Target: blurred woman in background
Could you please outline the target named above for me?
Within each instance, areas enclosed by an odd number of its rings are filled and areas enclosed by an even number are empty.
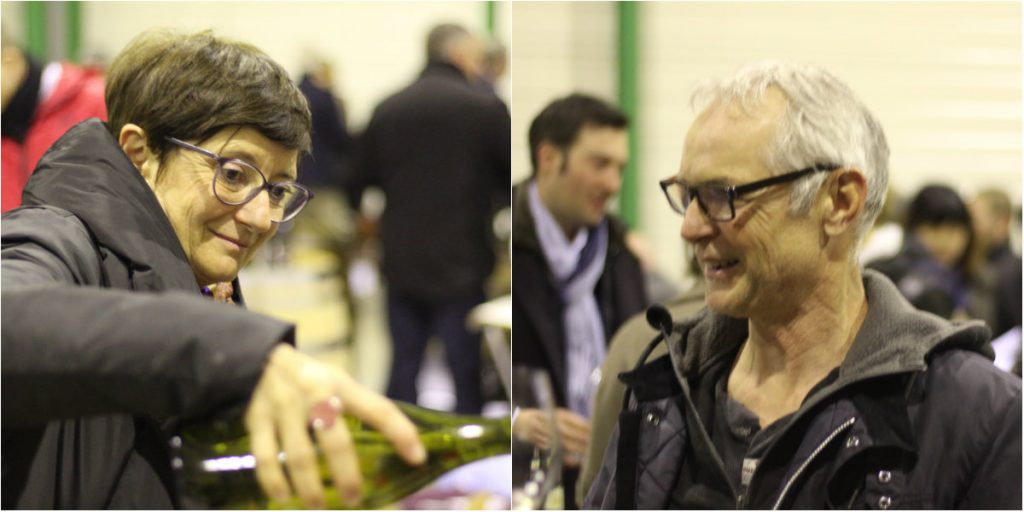
[[[991,277],[972,264],[971,248],[975,238],[970,215],[965,203],[956,191],[946,185],[929,185],[922,188],[911,201],[906,210],[903,244],[898,254],[890,258],[869,263],[868,267],[881,271],[891,279],[910,302],[919,309],[931,312],[948,319],[969,317],[984,320],[993,325],[994,311],[991,293]]]

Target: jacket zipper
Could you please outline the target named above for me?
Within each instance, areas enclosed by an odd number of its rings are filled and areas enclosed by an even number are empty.
[[[772,510],[778,510],[792,486],[816,457],[822,451],[837,437],[852,426],[856,421],[856,417],[851,417],[838,427],[824,440],[819,444],[811,454],[798,468],[786,483],[778,498],[772,508]]]

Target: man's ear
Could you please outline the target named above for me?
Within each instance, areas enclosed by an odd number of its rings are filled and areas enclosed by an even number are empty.
[[[543,142],[538,145],[537,152],[537,171],[538,177],[543,176],[551,175],[558,172],[562,167],[563,151],[554,144],[547,142]]]
[[[137,125],[129,123],[123,126],[119,134],[118,141],[119,145],[132,163],[151,187],[155,185],[158,171],[160,166],[160,158],[149,148],[147,135],[144,129]]]
[[[824,206],[823,224],[824,232],[830,236],[837,236],[850,230],[863,210],[867,195],[867,181],[863,173],[858,169],[843,169],[835,171],[837,175],[832,181],[827,189]]]

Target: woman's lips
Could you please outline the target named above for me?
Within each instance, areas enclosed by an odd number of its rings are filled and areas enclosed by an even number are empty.
[[[216,232],[213,232],[215,236],[228,243],[234,247],[239,250],[243,250],[247,248],[248,244],[243,243],[238,240],[221,234]]]

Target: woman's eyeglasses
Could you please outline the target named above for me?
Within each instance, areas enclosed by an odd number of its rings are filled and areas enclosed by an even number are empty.
[[[213,152],[172,137],[165,137],[170,142],[181,147],[201,154],[215,161],[216,167],[212,187],[214,196],[224,204],[234,206],[246,204],[266,189],[268,193],[271,220],[276,223],[283,223],[295,217],[312,197],[313,193],[304,187],[292,181],[268,182],[262,172],[254,166],[238,159],[223,157]]]

